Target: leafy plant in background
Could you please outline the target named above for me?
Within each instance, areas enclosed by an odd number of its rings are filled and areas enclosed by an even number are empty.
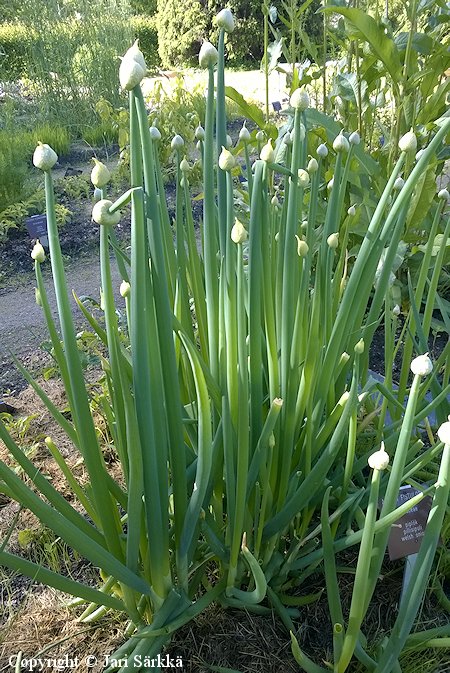
[[[306,672],[322,673],[328,669],[309,660],[295,637],[296,588],[305,584],[310,574],[323,568],[334,635],[331,667],[344,673],[354,657],[376,673],[398,671],[401,651],[428,640],[435,631],[410,635],[427,585],[450,491],[450,432],[448,396],[449,345],[433,364],[424,352],[423,322],[415,311],[410,327],[415,351],[402,356],[411,373],[405,396],[368,376],[367,355],[376,323],[384,312],[386,335],[394,335],[396,315],[389,289],[390,274],[405,225],[410,198],[448,133],[450,122],[443,119],[398,193],[393,187],[405,164],[413,161],[415,135],[402,136],[400,153],[383,189],[352,267],[348,266],[348,211],[345,205],[351,164],[360,158],[358,134],[338,134],[330,147],[322,142],[310,159],[306,148],[314,118],[306,92],[299,88],[292,93],[293,126],[280,163],[270,141],[261,148],[260,158],[244,176],[236,159],[239,150],[227,149],[224,74],[224,34],[233,30],[233,16],[227,9],[218,14],[219,47],[204,43],[199,62],[209,73],[202,157],[205,193],[200,253],[197,247],[189,188],[190,166],[184,145],[177,142],[176,246],[168,218],[158,150],[159,135],[150,129],[140,83],[146,69],[141,52],[132,46],[120,65],[120,85],[130,93],[130,189],[113,203],[106,198],[109,171],[97,164],[91,178],[104,197],[94,206],[93,218],[100,226],[103,323],[78,304],[107,352],[103,365],[108,394],[101,404],[123,473],[123,480],[114,480],[105,464],[82,372],[57,232],[51,169],[58,157],[48,145],[36,148],[34,164],[44,171],[51,262],[63,344],[51,314],[41,270],[46,254],[38,243],[33,250],[39,296],[74,421],[67,420],[20,364],[20,369],[82,455],[90,483],[81,486],[50,436],[44,440],[87,516],[72,507],[26,457],[0,423],[0,438],[33,483],[32,489],[0,461],[0,491],[33,511],[41,521],[101,571],[101,590],[77,582],[0,548],[0,563],[71,594],[89,604],[79,619],[93,621],[112,608],[128,615],[127,640],[115,654],[107,670],[127,670],[122,660],[137,662],[157,656],[173,632],[215,602],[264,614],[275,610],[291,635],[294,656]],[[361,628],[379,577],[391,524],[429,493],[434,501],[415,569],[392,631],[382,643],[366,644]],[[340,600],[335,553],[359,545],[351,606],[345,610]],[[126,306],[127,329],[119,329],[111,277],[110,243],[116,253]],[[131,201],[131,258],[127,258],[114,243],[113,227],[120,221],[120,208]],[[431,484],[403,506],[395,506],[400,485],[415,480],[424,468],[432,475]],[[236,219],[235,186],[237,176],[246,178],[248,209]],[[446,194],[438,200],[434,218],[440,223]],[[429,416],[434,411],[440,426],[435,441]],[[394,348],[391,341],[384,358],[387,372]],[[439,297],[431,281],[428,295],[433,303]],[[248,151],[249,134],[241,133],[241,142]],[[428,265],[424,262],[420,272],[426,284]],[[424,425],[430,445],[426,447],[421,438]],[[380,514],[376,513],[380,496],[384,499]],[[216,101],[213,79],[217,63]],[[332,185],[326,176],[332,166]]]
[[[12,230],[24,230],[24,223],[26,218],[33,215],[42,214],[45,210],[45,194],[43,189],[39,188],[28,198],[22,201],[18,201],[0,212],[0,242],[5,243],[8,239]],[[61,204],[55,204],[55,213],[58,228],[64,226],[70,219],[72,212],[65,206]]]
[[[204,125],[206,104],[204,95],[199,88],[191,92],[187,91],[182,77],[178,76],[166,88],[161,81],[156,82],[147,99],[150,105],[149,124],[157,127],[161,135],[161,142],[157,145],[162,167],[168,167],[170,158],[173,153],[171,146],[171,141],[175,134],[180,135],[187,145],[191,145],[195,138],[195,133],[198,126]]]
[[[352,103],[357,113],[360,134],[371,143],[374,139],[374,126],[378,125],[376,138],[383,137],[384,146],[389,150],[391,167],[399,137],[409,129],[417,125],[426,128],[428,124],[445,112],[450,80],[445,73],[450,64],[450,56],[447,48],[448,34],[446,27],[450,18],[447,7],[438,3],[420,3],[415,0],[407,5],[408,30],[400,29],[394,32],[389,21],[381,16],[377,5],[375,18],[362,8],[326,5],[323,10],[329,14],[336,13],[345,19],[345,36],[357,46],[361,44],[363,48],[352,52],[355,62],[355,69],[352,68],[352,58],[348,59],[346,71],[339,75],[336,86],[341,98]],[[387,124],[379,124],[376,115],[377,107],[384,107],[385,101],[390,109],[390,118]],[[351,119],[344,119],[344,123],[349,123]]]

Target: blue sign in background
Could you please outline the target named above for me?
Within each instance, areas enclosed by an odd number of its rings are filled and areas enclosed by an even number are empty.
[[[40,243],[45,247],[48,248],[48,243],[47,220],[46,215],[35,215],[30,217],[25,220],[25,224],[31,239],[39,239]]]

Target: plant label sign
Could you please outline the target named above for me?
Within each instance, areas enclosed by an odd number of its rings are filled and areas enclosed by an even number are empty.
[[[391,528],[388,544],[389,556],[391,561],[415,554],[419,551],[420,546],[425,530],[429,513],[431,509],[432,501],[431,497],[427,496],[417,505],[413,507],[393,524]],[[421,492],[411,486],[402,486],[397,501],[397,507],[403,504]]]
[[[42,246],[48,248],[47,220],[46,215],[35,215],[26,219],[25,222],[29,235],[31,239],[39,239]]]

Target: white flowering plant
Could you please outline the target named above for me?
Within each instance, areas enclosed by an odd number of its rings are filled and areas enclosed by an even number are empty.
[[[99,228],[103,324],[83,310],[106,351],[103,367],[109,393],[104,405],[106,422],[123,471],[120,480],[110,475],[101,450],[80,362],[56,224],[50,151],[38,162],[45,180],[50,259],[57,301],[62,342],[50,310],[41,265],[46,262],[38,246],[33,252],[39,298],[71,409],[71,420],[61,413],[22,366],[22,371],[79,452],[90,481],[81,485],[50,436],[45,442],[72,488],[80,506],[75,509],[37,469],[0,424],[0,438],[30,480],[22,481],[11,467],[0,461],[0,491],[34,512],[40,520],[100,570],[101,588],[88,586],[0,549],[0,563],[77,597],[88,605],[79,619],[93,622],[111,609],[128,615],[127,640],[111,658],[115,661],[157,656],[174,632],[214,602],[265,614],[275,610],[292,635],[293,654],[307,673],[329,670],[307,658],[295,638],[296,599],[292,592],[322,561],[334,634],[333,667],[343,673],[355,657],[377,673],[392,673],[411,630],[426,586],[448,498],[450,449],[446,422],[435,441],[429,419],[433,412],[443,422],[448,416],[448,349],[433,363],[426,354],[410,362],[413,376],[404,396],[371,378],[366,367],[374,326],[385,316],[388,334],[397,318],[389,291],[389,272],[404,224],[405,206],[420,176],[450,130],[449,120],[438,130],[395,198],[390,198],[407,157],[404,151],[389,177],[350,272],[348,261],[348,214],[345,199],[349,169],[357,143],[341,134],[331,146],[321,144],[312,163],[307,151],[309,127],[305,94],[293,95],[294,123],[281,165],[271,144],[259,139],[261,155],[246,172],[248,208],[243,219],[237,217],[235,198],[239,167],[236,150],[227,143],[224,77],[224,32],[233,28],[228,11],[221,15],[217,58],[201,58],[209,74],[205,124],[199,136],[203,174],[203,211],[200,250],[196,238],[189,185],[190,166],[182,137],[172,140],[177,166],[175,241],[169,218],[157,148],[161,136],[150,128],[141,88],[133,80],[146,70],[134,47],[122,67],[121,84],[130,91],[130,188],[113,203],[107,198],[108,176],[99,165],[93,175],[101,196],[92,213]],[[422,572],[417,571],[387,645],[379,653],[367,647],[361,628],[382,567],[390,525],[429,493],[434,501],[421,552]],[[127,203],[131,203],[131,254],[128,259],[113,246],[123,279],[120,290],[126,306],[126,331],[119,326],[111,276],[111,233]],[[334,554],[359,545],[352,604],[347,615],[340,602]],[[405,505],[396,506],[399,487],[425,468],[436,471],[436,481]],[[333,189],[323,189],[332,152],[334,165]],[[421,423],[425,423],[433,443],[426,449],[421,439]],[[384,267],[373,292],[375,273],[385,249]],[[370,447],[360,448],[369,426],[372,431]],[[376,511],[380,494],[384,498],[381,512]],[[250,142],[244,131],[240,142]]]

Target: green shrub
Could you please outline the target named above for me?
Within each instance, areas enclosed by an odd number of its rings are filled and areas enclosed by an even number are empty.
[[[37,33],[28,26],[22,23],[15,23],[9,22],[0,24],[0,59],[1,81],[14,81],[21,78],[26,74],[29,55],[33,51],[37,38]]]
[[[152,69],[156,67],[160,64],[160,60],[158,50],[158,38],[156,17],[152,17],[144,14],[139,14],[131,18],[131,25],[133,29],[135,37],[139,40],[139,46],[144,55],[148,69]]]
[[[208,23],[208,14],[200,1],[196,0],[182,7],[179,0],[158,0],[157,28],[158,34],[158,47],[162,65],[166,67],[187,64],[198,64],[198,51],[202,38],[206,36]]]
[[[157,0],[130,0],[130,6],[132,11],[136,14],[152,15],[156,13],[157,9]]]
[[[222,8],[222,3],[218,0],[194,1],[187,10],[180,0],[158,0],[158,13],[156,19],[158,33],[159,53],[164,67],[188,64],[197,65],[197,52],[202,39],[208,35],[213,42],[217,41],[218,31],[214,23],[215,16]],[[261,0],[231,0],[226,4],[232,11],[235,21],[235,30],[226,36],[227,60],[235,66],[244,65],[259,65],[263,52],[263,35],[264,25]],[[306,33],[316,35],[318,25],[321,21],[311,9],[304,12],[304,23],[303,28]],[[289,30],[279,21],[282,30],[289,38]]]
[[[226,4],[231,10],[235,19],[235,30],[226,36],[227,61],[234,65],[259,63],[263,53],[263,15],[261,9],[261,0],[231,0]],[[214,23],[214,18],[224,5],[218,0],[208,0],[209,28],[210,39],[215,43],[218,35],[218,30]]]

